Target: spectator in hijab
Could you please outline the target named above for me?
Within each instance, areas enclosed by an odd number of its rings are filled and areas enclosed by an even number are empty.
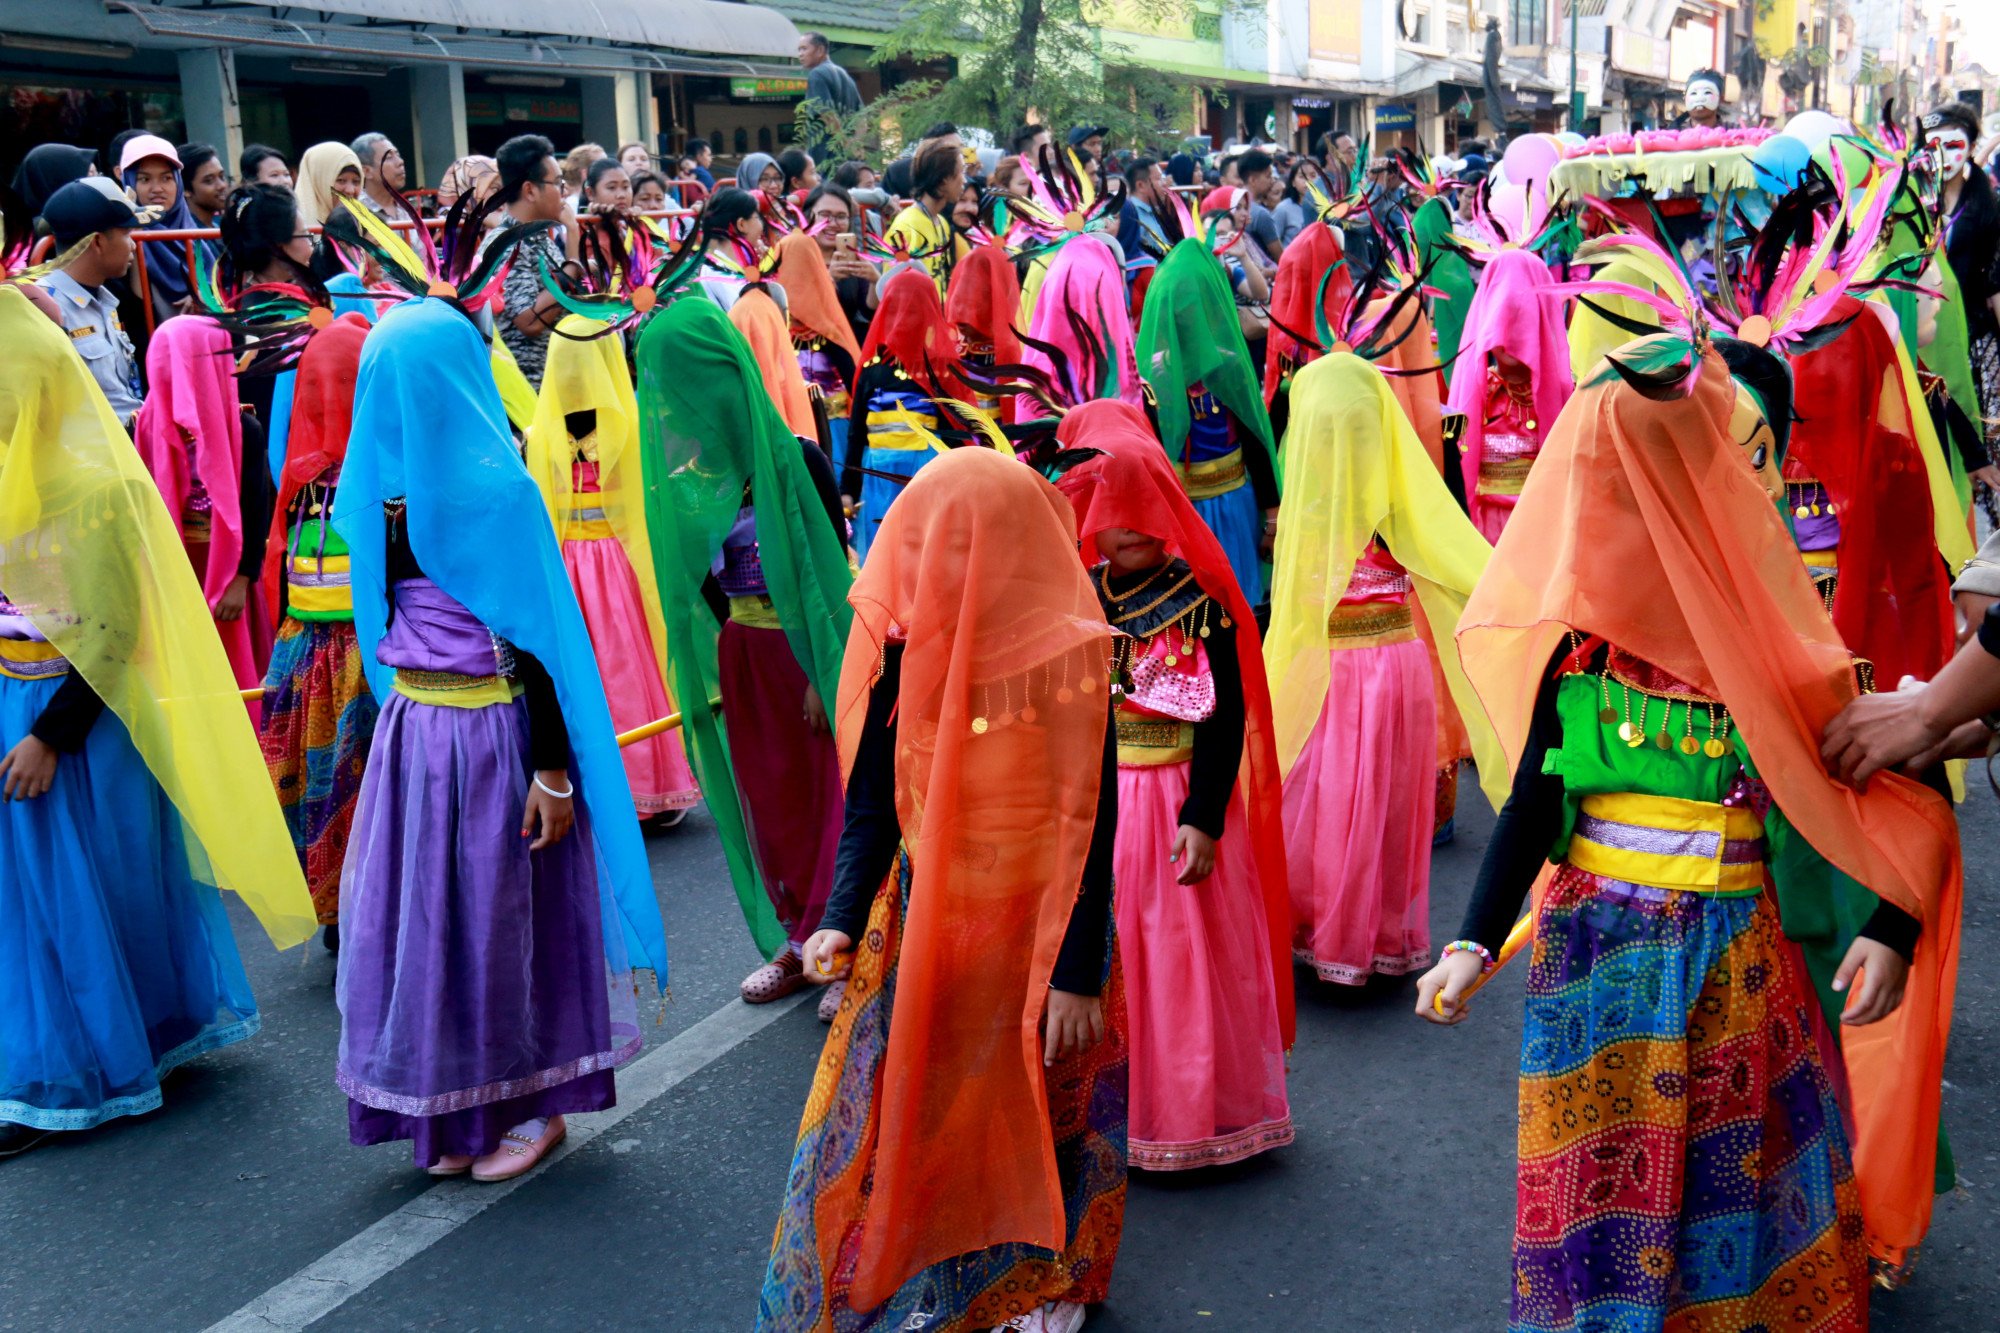
[[[12,190],[20,200],[29,218],[39,220],[43,214],[44,205],[63,185],[96,174],[92,149],[50,142],[36,146],[23,159],[12,180]]]

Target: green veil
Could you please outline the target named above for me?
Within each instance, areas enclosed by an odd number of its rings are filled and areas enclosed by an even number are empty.
[[[1140,374],[1153,391],[1161,439],[1170,458],[1178,462],[1192,425],[1188,389],[1199,382],[1260,439],[1269,457],[1277,457],[1273,433],[1262,392],[1261,367],[1254,362],[1241,331],[1234,299],[1222,267],[1202,241],[1191,237],[1176,244],[1160,264],[1146,292],[1135,347]]]
[[[1447,243],[1454,234],[1450,209],[1442,198],[1434,197],[1417,209],[1411,226],[1417,244],[1419,268],[1428,270],[1427,284],[1442,293],[1431,302],[1431,321],[1437,336],[1437,350],[1448,387],[1453,369],[1453,360],[1459,349],[1463,328],[1476,287],[1465,257]]]
[[[680,299],[649,319],[636,352],[646,524],[666,627],[670,676],[693,766],[718,830],[738,897],[757,946],[770,959],[788,942],[770,902],[749,839],[729,751],[726,721],[703,703],[719,694],[719,625],[701,589],[748,493],[755,499],[760,562],[774,609],[797,661],[823,700],[835,700],[851,613],[846,598],[853,577],[794,437],[772,402],[747,343],[715,303],[697,296]]]

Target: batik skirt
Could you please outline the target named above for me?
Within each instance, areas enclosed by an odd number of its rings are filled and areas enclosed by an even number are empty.
[[[901,933],[909,908],[911,868],[905,855],[874,901],[865,935],[857,944],[850,980],[823,1051],[798,1138],[760,1302],[757,1329],[764,1333],[839,1329],[843,1333],[887,1333],[920,1328],[929,1333],[962,1333],[993,1328],[1053,1300],[1095,1305],[1105,1299],[1122,1232],[1126,1191],[1127,1067],[1124,999],[1115,946],[1109,951],[1102,997],[1107,1039],[1046,1071],[1048,1108],[1066,1219],[1066,1247],[1059,1253],[1024,1244],[1003,1244],[935,1263],[912,1276],[884,1303],[870,1312],[852,1309],[847,1301],[872,1187],[879,1082],[887,1050],[896,991]],[[819,1235],[819,1193],[856,1181],[861,1206],[840,1237]],[[838,1257],[830,1269],[822,1259],[829,1251]]]
[[[323,926],[337,922],[341,873],[379,709],[366,681],[352,621],[301,621],[288,615],[280,626],[266,678],[260,744],[320,922]]]
[[[1859,1330],[1867,1324],[1867,1258],[1847,1136],[1827,1068],[1831,1047],[1797,946],[1785,938],[1769,894],[1728,897],[1635,885],[1563,865],[1544,898],[1533,948],[1520,1072],[1518,1202],[1511,1329],[1518,1333],[1675,1330]]]

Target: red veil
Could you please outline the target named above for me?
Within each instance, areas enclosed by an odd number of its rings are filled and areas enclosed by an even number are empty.
[[[1853,318],[1852,324],[1828,346],[1793,357],[1794,401],[1800,419],[1791,433],[1791,453],[1823,484],[1840,520],[1838,576],[1831,616],[1849,649],[1874,663],[1879,687],[1891,691],[1904,675],[1930,680],[1954,652],[1954,621],[1948,574],[1935,545],[1931,489],[1902,386],[1895,346],[1887,329],[1860,300],[1843,296],[1828,318]]]
[[[346,457],[361,348],[371,325],[359,312],[348,312],[311,337],[301,355],[295,379],[290,430],[263,570],[266,604],[275,615],[280,606],[289,535],[288,511],[300,491],[330,469],[338,466]]]
[[[959,340],[948,321],[933,278],[920,269],[910,268],[895,275],[884,285],[877,311],[872,319],[857,371],[867,368],[880,353],[887,356],[932,397],[963,397],[966,391],[952,371],[959,360]]]
[[[948,323],[971,332],[991,345],[996,362],[1003,364],[1019,364],[1023,348],[1013,324],[1019,315],[1021,292],[1019,279],[1003,247],[996,244],[976,245],[955,266],[949,279],[946,312]]]
[[[1281,820],[1282,802],[1274,725],[1261,641],[1254,619],[1219,543],[1188,500],[1177,473],[1140,409],[1116,400],[1100,400],[1068,412],[1058,429],[1057,440],[1065,448],[1095,448],[1104,453],[1069,470],[1057,484],[1075,508],[1079,548],[1087,565],[1094,555],[1097,532],[1122,527],[1161,539],[1169,554],[1189,563],[1201,588],[1221,605],[1232,621],[1245,702],[1245,743],[1239,781],[1248,813],[1249,833],[1262,887],[1283,1042],[1287,1050],[1294,1044],[1296,1027],[1291,954],[1291,910]]]
[[[1315,302],[1323,277],[1343,259],[1342,245],[1325,223],[1316,221],[1303,229],[1283,253],[1274,280],[1270,304],[1271,326],[1267,335],[1264,394],[1267,405],[1272,402],[1288,361],[1294,369],[1325,351],[1313,352],[1299,343],[1286,329],[1309,338],[1318,336]],[[1329,322],[1338,327],[1354,291],[1351,272],[1344,264],[1326,286],[1323,308]]]

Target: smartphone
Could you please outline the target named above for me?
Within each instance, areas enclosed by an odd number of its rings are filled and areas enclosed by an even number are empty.
[[[834,240],[836,251],[846,252],[853,251],[855,247],[855,237],[849,232],[835,233]]]

